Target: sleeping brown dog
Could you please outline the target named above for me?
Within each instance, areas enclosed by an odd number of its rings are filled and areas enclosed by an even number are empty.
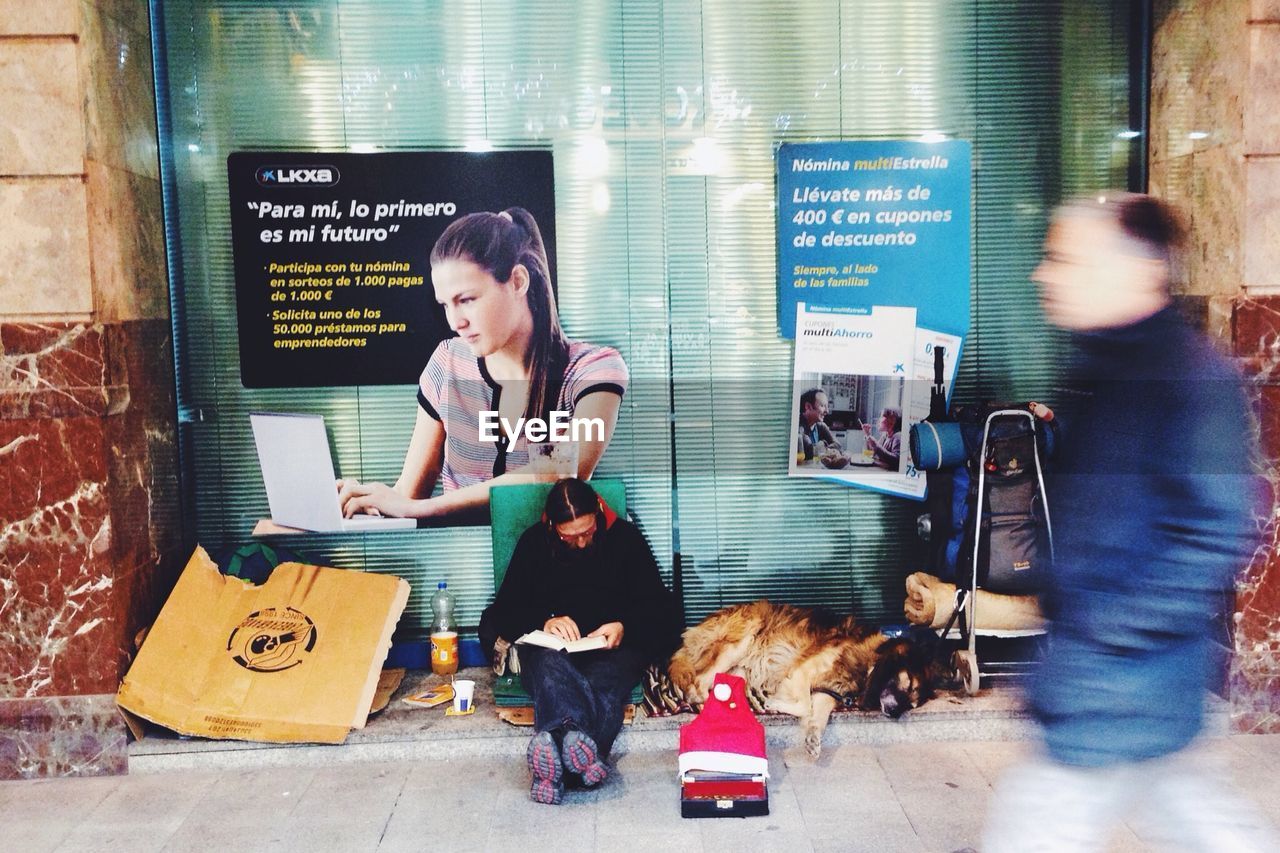
[[[872,629],[857,625],[851,616],[836,621],[818,611],[763,600],[724,608],[683,633],[683,646],[674,654],[668,670],[673,684],[693,706],[704,704],[717,671],[744,676],[749,690],[763,698],[765,708],[801,718],[806,748],[815,759],[820,753],[822,736],[830,715],[838,703],[876,710],[894,718],[932,698],[934,685],[941,674],[928,651],[906,639],[887,639]]]

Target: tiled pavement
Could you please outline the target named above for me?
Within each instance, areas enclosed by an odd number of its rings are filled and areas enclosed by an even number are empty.
[[[771,748],[770,815],[751,819],[683,820],[679,817],[674,752],[664,748],[618,753],[614,775],[598,790],[568,793],[562,807],[539,806],[527,800],[528,779],[522,760],[510,755],[409,759],[310,766],[172,770],[113,777],[0,783],[0,849],[22,853],[45,851],[424,851],[722,851],[948,851],[979,846],[980,830],[993,779],[1030,746],[1026,743],[969,741],[868,744],[838,742],[827,747],[816,765],[790,746]],[[1236,736],[1209,740],[1206,748],[1225,759],[1243,793],[1280,824],[1280,736]],[[1127,828],[1116,834],[1112,850],[1145,850],[1141,839]]]

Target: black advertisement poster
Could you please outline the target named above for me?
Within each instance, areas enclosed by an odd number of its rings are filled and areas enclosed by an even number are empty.
[[[430,249],[449,223],[466,214],[518,206],[528,209],[540,225],[555,281],[554,184],[550,151],[485,152],[307,153],[303,152],[233,152],[227,159],[242,383],[249,388],[386,384],[414,384],[438,342],[452,334],[433,295],[429,265]]]

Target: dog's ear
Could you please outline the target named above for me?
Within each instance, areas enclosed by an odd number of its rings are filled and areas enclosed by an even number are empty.
[[[930,666],[936,658],[937,644],[922,644],[913,641],[910,646],[905,656],[909,666],[916,670],[922,671]]]
[[[887,638],[876,647],[877,664],[893,658],[904,663],[909,656],[912,649],[912,643],[904,638]]]
[[[889,680],[895,677],[902,667],[904,656],[910,645],[900,638],[886,638],[876,648],[876,660],[869,670],[858,705],[864,710],[879,710],[881,693]]]
[[[914,648],[918,649],[927,654],[931,655],[936,654],[942,641],[938,634],[932,629],[925,626],[914,626],[909,632],[907,636]]]
[[[920,635],[920,639],[913,638],[912,647],[909,657],[909,666],[912,672],[916,674],[920,685],[920,702],[922,703],[935,694],[935,686],[947,678],[948,669],[939,658],[941,642],[937,635],[931,631],[927,631]]]
[[[883,657],[873,665],[868,674],[858,706],[863,710],[874,711],[880,710],[880,697],[888,680],[896,675],[898,667],[889,659]]]

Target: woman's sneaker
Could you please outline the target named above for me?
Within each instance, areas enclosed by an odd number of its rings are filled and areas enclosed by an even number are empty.
[[[561,754],[564,766],[581,777],[585,786],[592,787],[604,781],[608,774],[608,767],[601,761],[597,745],[591,737],[578,730],[571,730],[565,733]]]
[[[563,776],[564,770],[559,752],[551,732],[543,731],[535,734],[529,744],[526,755],[527,763],[532,776],[530,796],[533,801],[546,804],[560,804],[563,797]]]

